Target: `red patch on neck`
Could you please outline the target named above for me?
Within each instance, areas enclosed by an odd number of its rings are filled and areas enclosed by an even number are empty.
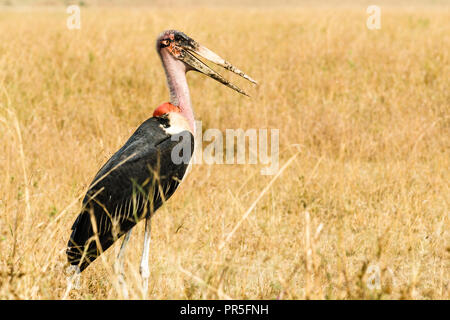
[[[162,104],[156,108],[153,114],[154,117],[158,117],[168,113],[171,112],[180,112],[180,108],[171,104],[172,103],[167,102]]]

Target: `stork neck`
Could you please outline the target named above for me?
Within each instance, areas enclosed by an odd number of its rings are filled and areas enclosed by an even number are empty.
[[[194,115],[191,103],[189,91],[186,76],[186,68],[184,63],[174,58],[163,49],[160,53],[161,58],[165,72],[170,95],[170,102],[171,104],[180,108],[180,113],[187,119],[193,133],[195,129]]]

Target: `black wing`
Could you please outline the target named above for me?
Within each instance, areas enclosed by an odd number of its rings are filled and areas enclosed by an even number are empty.
[[[83,208],[72,227],[72,232],[66,253],[70,264],[79,266],[82,271],[104,251],[108,249],[115,241],[130,230],[139,221],[147,216],[152,214],[174,193],[185,173],[193,151],[194,141],[192,134],[187,130],[174,135],[167,134],[163,128],[168,125],[167,120],[164,116],[150,118],[141,125],[120,150],[115,153],[96,175],[83,201]],[[171,158],[173,148],[181,143],[185,148],[181,148],[180,156],[185,156],[183,162],[179,164],[174,163]],[[183,152],[191,154],[182,155]]]

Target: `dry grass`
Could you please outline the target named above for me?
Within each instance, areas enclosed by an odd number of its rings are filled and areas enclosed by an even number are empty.
[[[2,10],[0,19],[0,299],[60,299],[66,286],[64,252],[71,226],[80,208],[80,199],[97,170],[121,146],[139,124],[149,117],[156,106],[168,99],[164,75],[153,44],[157,33],[168,28],[180,29],[242,68],[262,84],[255,89],[226,73],[254,96],[250,100],[198,74],[188,75],[196,116],[203,121],[203,128],[280,128],[281,166],[298,150],[292,144],[300,144],[300,153],[259,202],[222,250],[218,247],[272,178],[259,175],[260,165],[197,165],[171,200],[153,218],[149,296],[153,299],[212,299],[229,297],[247,299],[399,299],[449,299],[449,197],[450,15],[448,7],[411,9],[382,7],[382,30],[367,30],[365,7],[331,10],[323,8],[255,9],[212,8],[208,9],[84,9],[81,31],[68,31],[65,10]],[[111,267],[119,246],[115,246],[83,273],[81,288],[68,296],[74,299],[120,299]],[[142,222],[132,236],[126,264],[126,276],[131,298],[140,298],[139,263],[144,230]],[[381,271],[381,290],[367,289],[367,267],[378,265]]]

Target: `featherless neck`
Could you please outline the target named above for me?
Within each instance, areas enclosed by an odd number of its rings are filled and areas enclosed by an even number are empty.
[[[186,77],[186,67],[184,63],[172,57],[171,55],[164,51],[160,51],[160,55],[165,72],[170,95],[170,103],[175,106],[179,107],[180,112],[187,120],[193,132],[195,132],[195,128],[194,115],[190,99],[189,90]]]

